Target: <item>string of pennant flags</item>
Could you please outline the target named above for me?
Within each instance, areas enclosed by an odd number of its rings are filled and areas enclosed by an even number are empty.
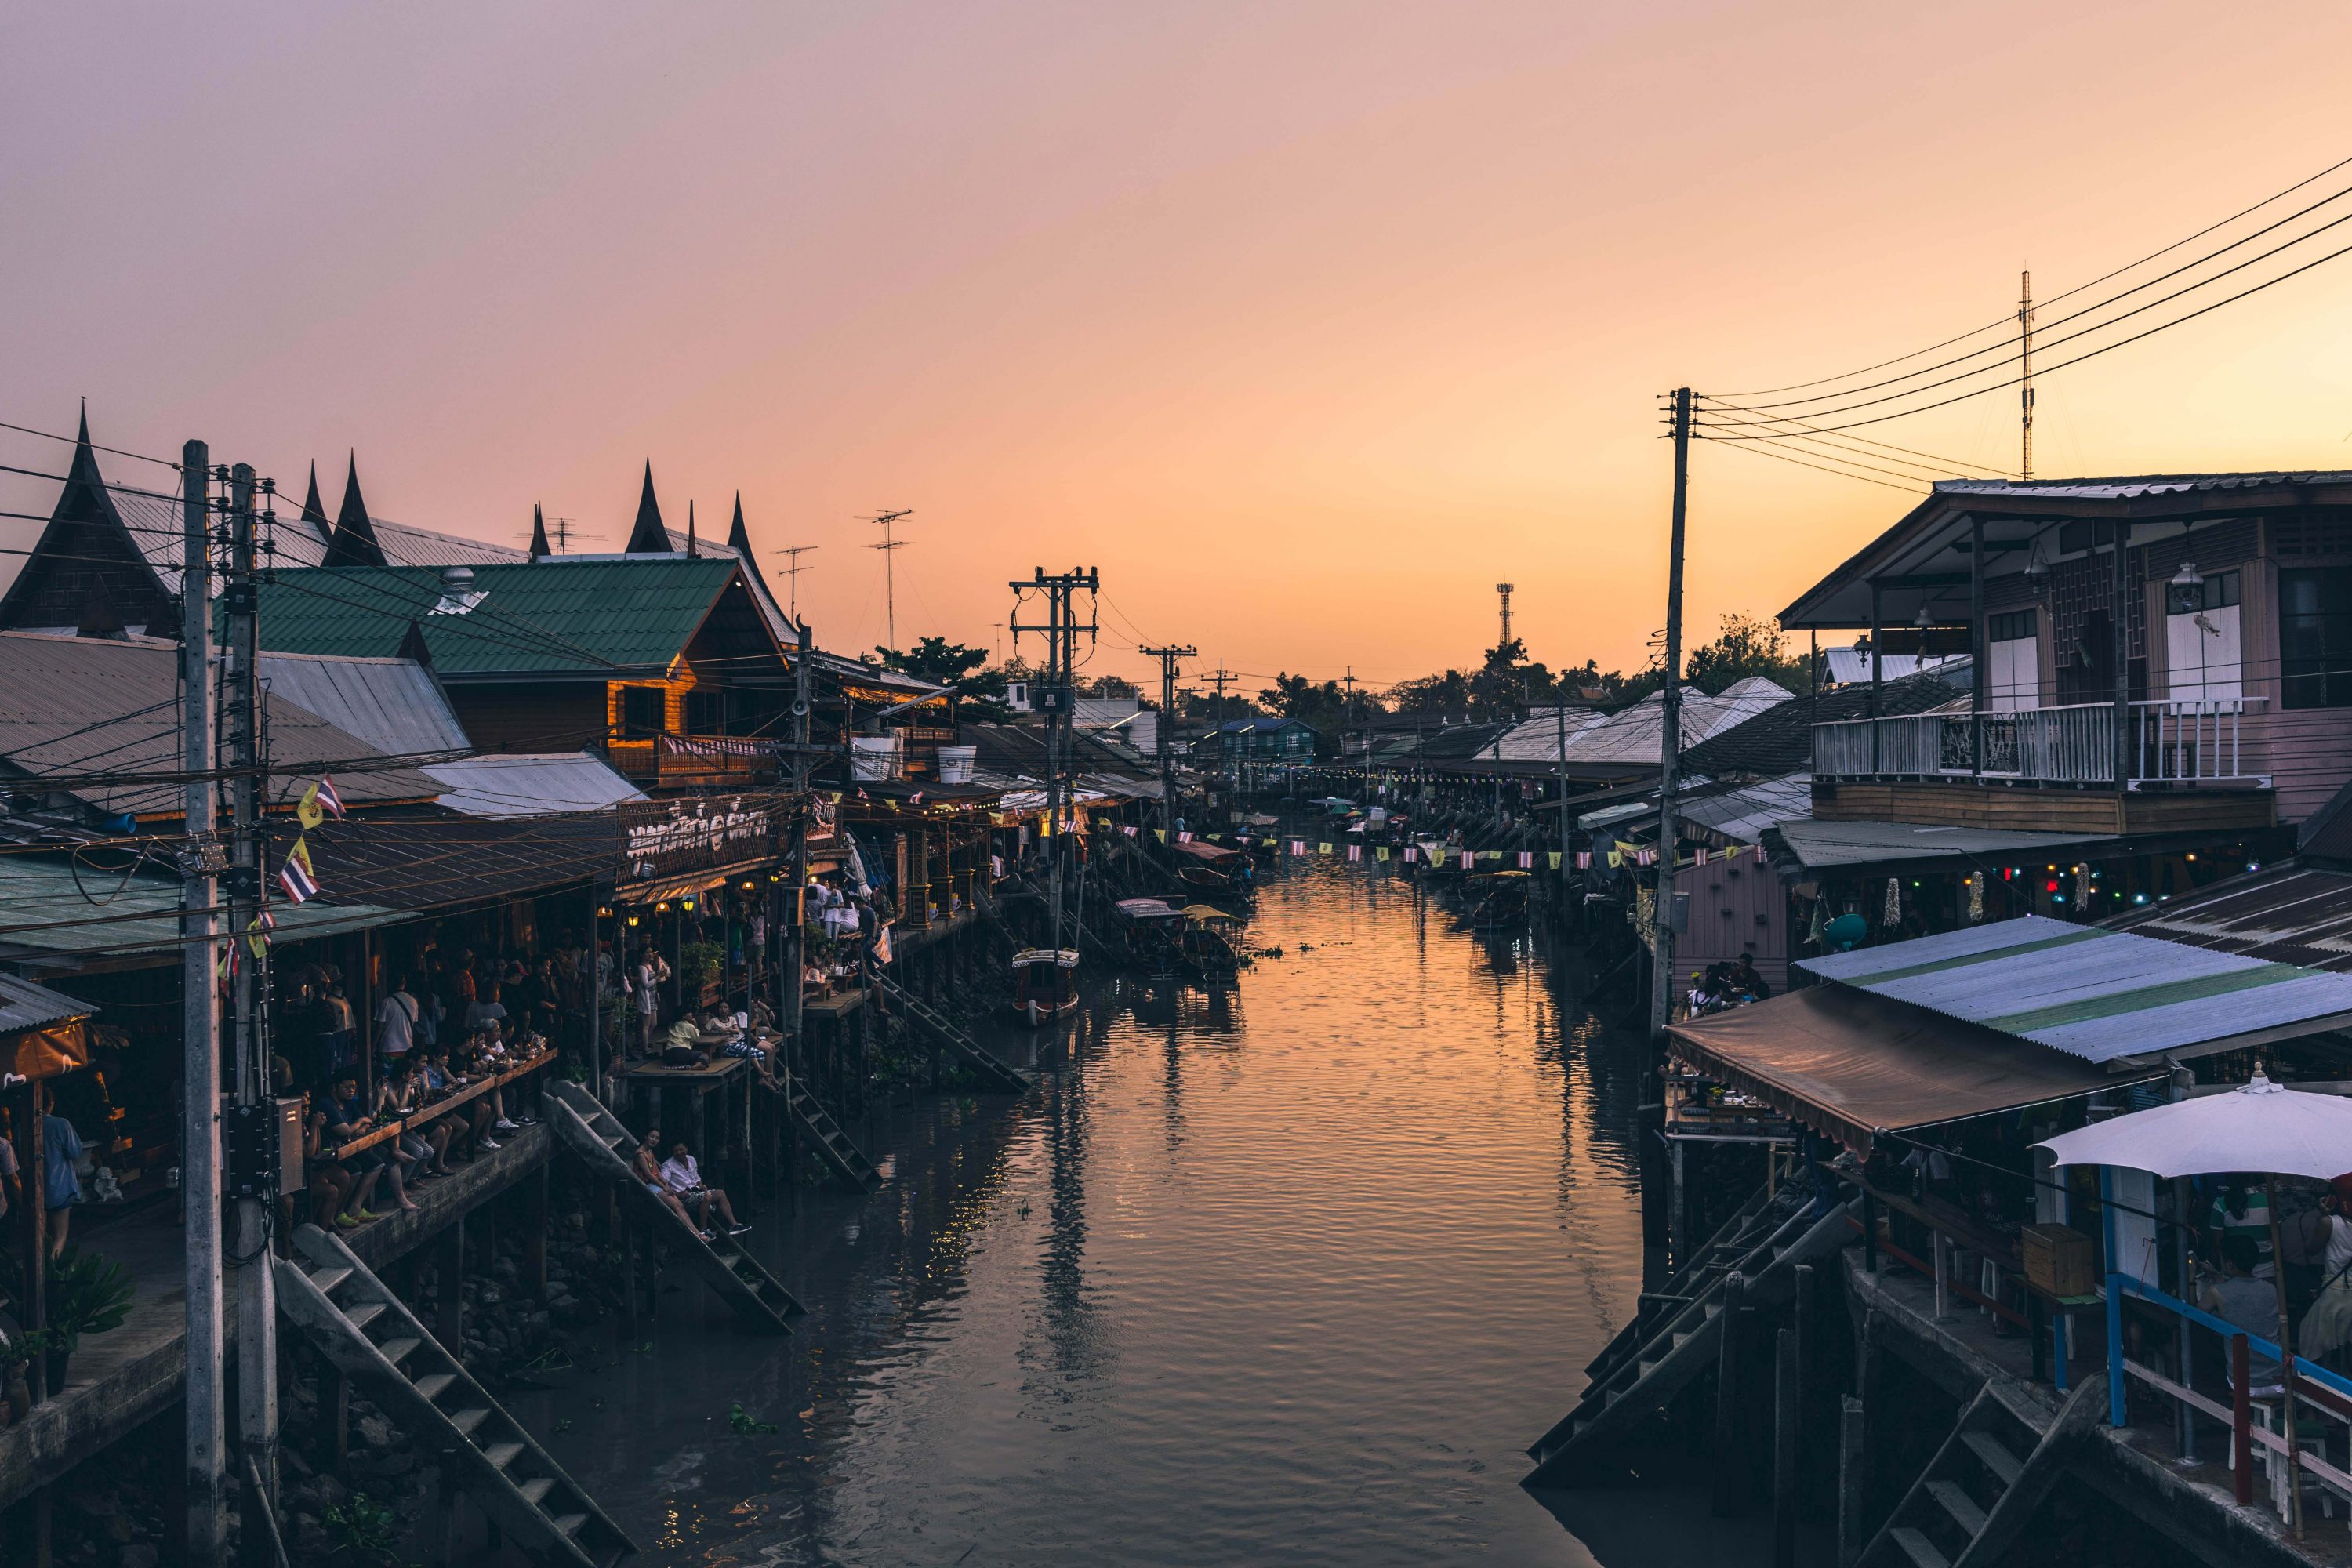
[[[1518,869],[1534,869],[1539,852],[1548,868],[1557,870],[1564,864],[1561,851],[1436,849],[1408,844],[1396,852],[1403,864],[1455,865],[1467,871],[1480,863],[1501,863],[1507,856]],[[1282,844],[1291,858],[1305,858],[1310,853],[1308,840],[1283,840],[1273,835],[1232,835],[1179,830],[1174,840],[1185,844],[1198,840],[1222,845],[1229,843],[1244,847],[1263,844]],[[1700,847],[1689,857],[1676,857],[1675,868],[1730,863],[1745,856],[1762,860],[1765,852],[1761,845],[1736,845],[1718,848]],[[1659,857],[1656,847],[1619,840],[1601,854],[1608,868],[1656,866]],[[1584,849],[1574,854],[1574,867],[1580,870],[1591,868],[1595,852]],[[1317,840],[1311,847],[1316,856],[1332,856],[1340,847],[1333,842]],[[1345,845],[1347,861],[1363,861],[1365,845]],[[1373,846],[1373,860],[1385,863],[1392,858],[1389,846]],[[1135,838],[1147,830],[1126,824],[1119,830]],[[1149,829],[1160,843],[1170,841],[1167,829]]]

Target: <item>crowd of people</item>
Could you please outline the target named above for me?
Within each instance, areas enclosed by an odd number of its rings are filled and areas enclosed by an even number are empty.
[[[1685,999],[1689,1016],[1701,1016],[1765,999],[1771,994],[1770,987],[1755,968],[1753,952],[1743,952],[1737,962],[1718,962],[1691,974],[1692,984]]]

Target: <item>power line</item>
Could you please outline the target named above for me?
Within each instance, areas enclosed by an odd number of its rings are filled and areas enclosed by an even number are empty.
[[[2347,157],[2292,185],[2168,246],[2043,301],[2053,305],[2123,275],[2210,235],[2351,164],[2352,157]],[[1936,352],[1987,331],[2002,329],[2014,321],[2014,316],[2007,316],[1918,351],[1840,374],[1786,385],[1727,394],[1731,397],[1760,397],[1850,379]]]

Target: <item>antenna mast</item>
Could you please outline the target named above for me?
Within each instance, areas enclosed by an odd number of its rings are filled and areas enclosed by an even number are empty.
[[[798,622],[796,605],[797,577],[801,573],[811,568],[803,565],[799,559],[801,555],[821,547],[810,545],[796,545],[780,549],[777,552],[787,557],[791,563],[783,571],[790,580],[788,589],[788,614],[794,624]]]
[[[886,566],[886,614],[887,641],[889,647],[896,649],[894,556],[897,550],[905,547],[910,542],[895,540],[892,530],[896,522],[911,515],[911,509],[898,509],[878,513],[866,520],[883,528],[884,541],[866,547],[884,552]]]
[[[1512,638],[1510,598],[1516,585],[1507,582],[1496,584],[1500,603],[1500,626],[1498,648],[1507,648]]]

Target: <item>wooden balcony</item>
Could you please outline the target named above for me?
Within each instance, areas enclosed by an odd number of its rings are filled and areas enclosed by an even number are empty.
[[[1813,793],[1819,819],[1894,821],[2034,831],[2119,833],[2253,830],[2277,821],[2262,698],[2221,700],[2158,700],[2129,703],[2118,757],[2116,709],[2106,702],[1981,714],[1935,713],[1830,722],[1813,725]]]

